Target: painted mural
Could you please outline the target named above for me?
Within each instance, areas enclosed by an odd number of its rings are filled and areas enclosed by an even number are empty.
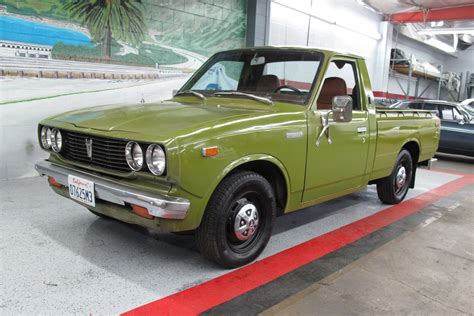
[[[221,50],[241,47],[245,44],[246,21],[246,0],[240,0],[53,0],[0,0],[0,56],[20,57],[128,65],[152,67],[174,67],[186,69],[195,69],[208,57],[215,52]]]

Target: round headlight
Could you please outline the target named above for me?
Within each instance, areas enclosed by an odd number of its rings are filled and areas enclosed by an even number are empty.
[[[62,136],[60,130],[59,130],[55,128],[55,129],[52,130],[51,135],[51,146],[54,152],[58,152],[61,150],[62,146]]]
[[[146,153],[146,159],[148,168],[153,174],[157,175],[161,175],[164,173],[166,164],[165,154],[161,146],[154,144],[148,146]]]
[[[135,142],[128,142],[126,146],[125,151],[126,160],[130,168],[135,171],[142,169],[143,165],[143,159],[144,161],[142,149],[139,144]]]
[[[44,149],[49,149],[51,146],[51,130],[49,127],[43,126],[41,129],[40,140],[41,138],[41,144]]]

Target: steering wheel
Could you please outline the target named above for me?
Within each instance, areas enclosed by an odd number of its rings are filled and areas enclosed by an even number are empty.
[[[278,92],[283,89],[288,89],[292,90],[298,94],[301,95],[303,94],[303,92],[297,88],[289,85],[284,85],[277,87],[274,91],[274,93]]]

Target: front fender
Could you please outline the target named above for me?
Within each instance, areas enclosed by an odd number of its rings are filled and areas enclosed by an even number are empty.
[[[214,180],[206,185],[207,189],[203,195],[204,196],[197,196],[179,187],[175,187],[170,191],[171,195],[182,197],[188,199],[191,203],[190,209],[186,218],[182,220],[178,220],[160,219],[160,226],[163,231],[170,231],[174,232],[194,230],[199,226],[208,203],[213,193],[224,178],[237,168],[247,163],[255,161],[266,161],[275,165],[282,173],[289,193],[291,184],[288,173],[282,162],[273,156],[266,154],[250,154],[252,155],[245,156],[233,161],[227,165],[214,177]],[[290,203],[289,198],[286,204]]]

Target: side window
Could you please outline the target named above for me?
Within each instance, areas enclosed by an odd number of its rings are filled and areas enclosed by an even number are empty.
[[[452,107],[442,106],[440,106],[441,114],[441,118],[445,120],[454,120],[454,116],[453,109]]]
[[[326,73],[325,78],[318,101],[318,107],[323,109],[328,108],[327,103],[330,103],[333,97],[337,95],[348,95],[352,97],[353,101],[353,110],[361,110],[360,94],[359,92],[360,86],[358,83],[356,66],[354,62],[336,60],[331,62]],[[328,94],[332,89],[332,94],[328,96]]]
[[[423,106],[423,109],[426,110],[432,111],[436,112],[436,116],[440,117],[439,116],[439,111],[436,105],[434,104],[425,103]]]
[[[220,61],[214,65],[196,82],[192,88],[194,90],[223,90],[236,91],[238,88],[238,84],[243,70],[244,62],[238,61]]]
[[[422,109],[422,104],[420,103],[409,103],[409,108],[412,109]]]

